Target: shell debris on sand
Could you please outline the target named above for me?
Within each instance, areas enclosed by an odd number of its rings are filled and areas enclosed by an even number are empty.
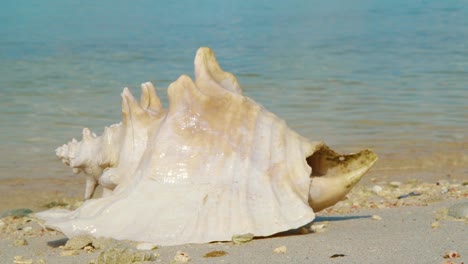
[[[152,252],[135,250],[130,248],[122,247],[117,247],[111,248],[105,250],[100,253],[96,259],[90,263],[97,264],[107,264],[124,263],[128,264],[135,263],[139,263],[148,261],[152,261],[156,260],[159,255]]]
[[[86,246],[82,249],[85,251],[90,253],[95,251],[95,248],[92,246],[88,246],[90,245]]]
[[[374,220],[382,220],[382,218],[378,215],[372,215],[371,219]]]
[[[64,249],[67,250],[78,250],[83,249],[87,246],[92,245],[93,240],[92,237],[88,236],[76,236],[78,237],[74,237],[68,240],[64,246]]]
[[[279,254],[283,254],[287,253],[287,247],[285,246],[281,246],[276,248],[272,251],[275,253]]]
[[[400,187],[402,184],[402,183],[397,181],[393,181],[389,183],[389,186],[396,188]]]
[[[221,250],[214,250],[216,251],[212,251],[207,253],[202,257],[206,258],[221,257],[229,253],[226,252]]]
[[[383,189],[382,187],[378,185],[374,185],[372,188],[372,191],[377,194],[379,194]]]
[[[421,182],[415,179],[400,184],[381,182],[376,182],[377,184],[370,186],[361,185],[354,188],[347,196],[347,200],[341,201],[334,206],[323,211],[327,214],[340,214],[351,213],[359,209],[367,208],[376,209],[391,208],[405,206],[426,206],[431,203],[437,202],[448,199],[464,199],[468,198],[468,185],[464,185],[455,180],[450,181],[440,180],[434,183]],[[453,208],[458,212],[466,212],[460,209],[465,207],[461,206]],[[447,192],[443,191],[447,188]],[[417,195],[409,195],[412,193]]]
[[[16,239],[13,244],[16,247],[28,245],[28,243],[26,239]]]
[[[129,246],[122,242],[107,238],[94,238],[90,236],[78,236],[68,240],[65,245],[58,247],[62,249],[62,256],[67,256],[79,254],[80,250],[88,253],[96,251],[98,249],[102,249],[106,250],[114,247],[119,248],[125,248]]]
[[[190,261],[190,259],[189,255],[181,251],[177,251],[176,255],[174,257],[174,261],[178,263],[186,263]]]
[[[78,236],[68,240],[65,245],[60,247],[64,250],[61,253],[62,256],[70,256],[77,255],[83,252],[89,253],[98,250],[102,250],[97,257],[92,263],[99,264],[124,263],[137,263],[145,261],[151,261],[156,260],[159,256],[159,254],[142,248],[138,249],[139,244],[133,241],[121,241],[108,238],[101,238],[103,237],[96,238],[89,236]],[[150,249],[155,249],[154,245]]]
[[[158,246],[156,244],[152,243],[143,242],[141,243],[137,243],[136,248],[139,250],[153,250],[158,249]]]
[[[455,258],[459,258],[460,256],[460,255],[457,251],[451,250],[447,251],[446,251],[443,257],[446,258],[454,259]]]
[[[321,233],[327,230],[329,224],[326,220],[325,222],[315,223],[314,223],[310,226],[310,230],[314,233]]]
[[[442,262],[440,263],[443,264],[458,264],[460,263],[455,262],[450,259],[447,259]],[[462,262],[461,262],[460,264],[465,264]]]
[[[232,242],[235,244],[241,244],[249,242],[253,240],[254,239],[254,235],[250,233],[246,233],[248,234],[236,235],[232,236]]]
[[[15,256],[13,260],[13,263],[16,264],[31,264],[33,263],[33,259],[26,259],[22,256]]]
[[[302,227],[299,229],[299,233],[302,234],[308,234],[309,233],[309,229],[306,228],[306,227]]]
[[[440,222],[439,221],[435,221],[431,223],[431,228],[435,229],[440,227]]]
[[[33,237],[53,235],[57,234],[57,231],[50,230],[43,227],[42,221],[30,216],[14,216],[10,215],[0,219],[0,238],[11,239],[16,240],[25,239],[29,237]]]

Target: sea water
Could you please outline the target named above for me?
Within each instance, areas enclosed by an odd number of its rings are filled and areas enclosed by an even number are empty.
[[[216,1],[6,1],[0,3],[0,179],[60,177],[72,174],[55,156],[54,149],[74,137],[80,139],[83,126],[101,134],[104,126],[121,121],[120,93],[127,85],[137,97],[140,93],[139,83],[152,81],[167,108],[166,87],[183,73],[193,76],[193,59],[198,46],[210,46],[214,51],[222,67],[236,75],[246,94],[286,121],[290,127],[312,140],[323,140],[339,151],[351,151],[371,147],[381,156],[380,163],[398,167],[400,160],[420,167],[444,161],[447,166],[462,164],[467,161],[468,107],[468,6],[460,1]]]

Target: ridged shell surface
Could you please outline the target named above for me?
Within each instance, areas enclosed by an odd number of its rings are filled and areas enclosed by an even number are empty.
[[[319,142],[311,142],[290,129],[285,122],[248,97],[244,96],[236,78],[220,68],[211,50],[207,48],[199,48],[195,60],[195,81],[183,75],[168,87],[169,109],[163,109],[152,85],[148,83],[142,84],[142,98],[139,103],[126,88],[122,94],[123,122],[107,128],[102,136],[97,136],[85,129],[82,142],[73,141],[57,149],[57,154],[76,171],[82,171],[96,177],[96,181],[109,191],[104,197],[87,200],[81,207],[74,211],[54,210],[41,213],[37,216],[44,219],[47,225],[61,231],[67,236],[88,235],[155,243],[161,245],[169,245],[231,240],[232,235],[251,233],[257,236],[266,236],[305,225],[314,219],[314,213],[308,203],[311,178],[311,168],[305,160],[324,145]]]

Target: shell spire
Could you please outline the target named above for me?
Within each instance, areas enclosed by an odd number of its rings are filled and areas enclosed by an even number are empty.
[[[231,73],[223,71],[218,62],[213,52],[210,48],[204,47],[200,47],[197,52],[194,60],[195,74],[195,82],[198,87],[204,90],[210,88],[223,88],[230,91],[238,94],[242,94],[242,90],[238,82],[236,77]]]

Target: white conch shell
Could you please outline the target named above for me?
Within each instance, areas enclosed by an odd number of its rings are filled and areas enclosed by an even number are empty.
[[[89,175],[86,198],[91,197],[97,182],[105,188],[104,197],[88,200],[79,208],[72,212],[55,210],[38,213],[38,217],[46,220],[46,225],[62,231],[66,236],[89,235],[168,245],[230,240],[233,235],[251,233],[257,236],[266,236],[305,225],[314,219],[314,212],[332,205],[342,199],[351,188],[376,161],[376,156],[369,150],[349,155],[341,155],[332,151],[322,143],[310,141],[291,130],[286,123],[251,99],[242,95],[242,91],[235,77],[220,68],[212,51],[207,48],[199,48],[195,60],[195,83],[185,74],[168,87],[169,110],[163,109],[152,85],[148,83],[142,84],[142,97],[139,104],[126,87],[122,94],[123,122],[105,129],[103,136],[97,137],[86,128],[83,132],[83,140],[79,142],[75,140],[57,149],[57,155],[76,171],[83,171]]]

